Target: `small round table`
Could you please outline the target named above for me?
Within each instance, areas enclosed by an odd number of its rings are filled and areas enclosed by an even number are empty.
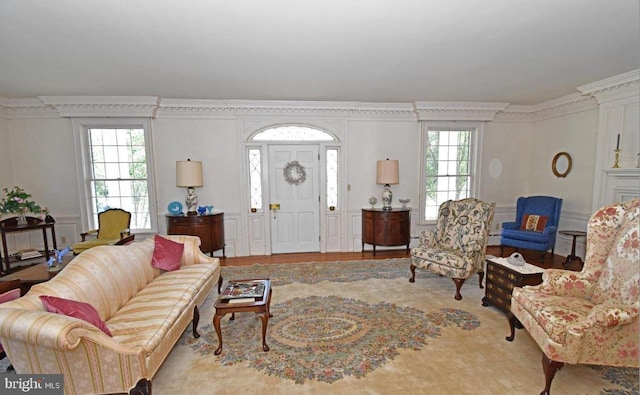
[[[575,259],[579,260],[581,265],[583,264],[582,259],[575,254],[576,250],[576,239],[579,237],[586,237],[587,233],[583,231],[571,230],[560,230],[559,233],[565,235],[572,236],[572,246],[570,255],[567,256],[565,261],[563,265],[566,269],[570,263]]]

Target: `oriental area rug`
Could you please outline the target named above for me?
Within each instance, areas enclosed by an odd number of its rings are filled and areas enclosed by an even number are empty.
[[[481,305],[484,290],[479,288],[477,275],[472,277],[461,287],[462,301],[454,300],[455,287],[452,280],[418,269],[415,283],[408,283],[410,259],[381,260],[344,262],[320,262],[223,267],[222,274],[225,280],[257,278],[271,278],[273,290],[266,340],[271,350],[264,353],[261,344],[261,320],[254,313],[238,313],[232,322],[228,314],[221,321],[223,348],[220,355],[213,355],[219,343],[212,321],[217,290],[211,293],[200,309],[199,339],[194,338],[190,327],[185,331],[152,381],[154,395],[197,395],[255,393],[286,394],[538,394],[544,386],[541,351],[525,330],[517,330],[514,342],[506,342],[509,326],[505,315],[495,307]],[[640,394],[638,369],[566,365],[556,375],[551,388],[552,394],[582,394],[615,395]]]

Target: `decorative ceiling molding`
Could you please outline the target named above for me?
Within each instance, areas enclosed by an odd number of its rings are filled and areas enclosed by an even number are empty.
[[[408,103],[371,103],[316,101],[261,101],[239,100],[199,100],[177,99],[162,99],[157,112],[157,118],[207,117],[250,115],[280,115],[347,116],[360,115],[372,117],[410,117],[415,119],[412,105]]]
[[[419,120],[444,121],[462,120],[467,121],[489,121],[493,120],[497,113],[505,110],[509,103],[472,102],[471,102],[415,102],[414,108]]]
[[[43,102],[36,98],[27,98],[23,99],[13,98],[7,99],[3,97],[0,101],[0,116],[9,119],[26,119],[49,118],[58,118],[58,113],[52,107],[42,103]]]
[[[584,95],[589,95],[595,97],[600,105],[601,104],[640,95],[639,94],[640,78],[640,70],[636,69],[627,73],[605,79],[589,84],[578,87],[576,88]]]
[[[591,97],[586,97],[578,93],[576,93],[535,105],[509,105],[504,112],[498,113],[494,121],[499,122],[535,122],[598,108],[596,100]]]
[[[126,97],[118,96],[40,96],[39,99],[44,103],[54,108],[58,111],[59,116],[64,117],[141,117],[154,118],[158,107],[159,97],[147,96]]]

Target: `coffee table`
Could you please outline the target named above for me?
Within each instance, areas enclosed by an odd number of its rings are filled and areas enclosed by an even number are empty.
[[[221,319],[227,314],[232,313],[231,320],[235,320],[235,313],[246,312],[253,312],[260,316],[262,323],[262,343],[263,351],[269,351],[269,347],[266,343],[266,332],[269,318],[273,316],[270,311],[271,294],[272,296],[271,284],[269,279],[243,279],[239,280],[230,280],[226,285],[214,304],[216,310],[213,319],[213,325],[216,331],[219,341],[219,345],[213,354],[218,355],[222,352],[223,343],[220,323]]]
[[[48,271],[46,263],[39,263],[21,270],[15,272],[6,276],[0,277],[0,282],[10,281],[16,279],[20,279],[21,294],[23,295],[27,293],[33,285],[45,282],[49,280],[59,273],[73,258],[73,254],[68,254],[63,257],[63,261],[58,271]]]

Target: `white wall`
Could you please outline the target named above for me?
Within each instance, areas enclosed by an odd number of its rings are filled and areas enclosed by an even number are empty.
[[[219,108],[225,104],[198,101],[192,108],[180,107],[182,101],[172,100],[172,105],[150,112],[153,150],[156,178],[159,232],[166,232],[164,215],[169,202],[184,199],[185,190],[175,186],[175,161],[189,158],[204,161],[204,186],[197,190],[200,205],[211,204],[225,212],[225,232],[228,256],[249,254],[252,217],[248,209],[244,144],[252,133],[271,125],[293,123],[317,126],[336,135],[342,150],[342,207],[332,214],[332,231],[339,231],[338,249],[342,251],[360,250],[360,209],[367,206],[370,195],[379,198],[383,187],[375,183],[375,161],[388,158],[400,160],[400,184],[392,186],[395,205],[399,206],[398,198],[411,198],[410,206],[418,207],[420,190],[420,123],[411,106],[403,104],[364,104],[322,103],[318,109],[307,103],[239,103],[232,110]],[[570,97],[551,103],[507,109],[484,124],[479,173],[479,198],[497,203],[492,241],[495,245],[501,222],[514,219],[516,198],[540,193],[564,198],[561,228],[584,229],[592,211],[594,182],[603,166],[596,153],[605,128],[609,140],[611,127],[604,128],[601,110],[592,98]],[[4,110],[0,102],[0,188],[20,185],[33,195],[37,202],[48,207],[56,220],[56,231],[59,243],[69,244],[77,240],[81,230],[80,199],[71,116],[79,116],[55,111],[55,104],[41,105],[42,116],[34,116],[36,109],[22,115],[21,108]],[[571,153],[574,167],[566,178],[557,178],[551,171],[552,158],[560,151]],[[638,108],[623,113],[625,141],[632,145],[638,142],[626,134],[638,133]],[[555,252],[566,255],[570,249],[569,241],[561,238]],[[422,227],[417,226],[418,209],[412,212],[412,236],[417,236]],[[265,215],[261,220],[265,229],[269,218]],[[78,105],[79,110],[95,107]],[[625,157],[627,167],[631,161]],[[28,243],[38,243],[35,238]]]

